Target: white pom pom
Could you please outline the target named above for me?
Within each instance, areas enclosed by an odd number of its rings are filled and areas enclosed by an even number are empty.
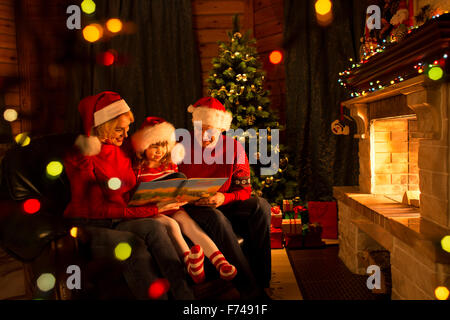
[[[187,110],[188,110],[189,113],[193,113],[195,109],[193,106],[194,105],[190,105]]]
[[[173,163],[177,164],[181,163],[184,159],[185,154],[185,150],[184,146],[180,143],[178,143],[172,148],[171,153],[171,158]]]
[[[75,142],[75,146],[79,149],[82,154],[86,156],[93,156],[99,154],[101,150],[101,143],[100,141],[96,136],[92,136],[88,137],[84,135],[79,135],[76,140]]]

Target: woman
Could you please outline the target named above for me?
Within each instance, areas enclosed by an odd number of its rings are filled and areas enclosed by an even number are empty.
[[[172,295],[176,299],[194,299],[193,294],[186,281],[186,275],[183,264],[179,258],[164,226],[159,222],[153,219],[142,219],[169,210],[176,209],[183,204],[174,204],[162,206],[127,207],[129,196],[136,184],[136,178],[133,171],[129,154],[121,148],[127,135],[130,123],[134,121],[133,115],[125,101],[115,92],[103,92],[94,96],[87,97],[81,101],[78,108],[82,118],[84,134],[78,137],[73,148],[64,159],[65,169],[71,184],[71,201],[66,209],[64,214],[66,218],[73,219],[74,224],[86,226],[90,233],[94,233],[93,227],[103,227],[131,233],[146,243],[148,249],[159,266],[163,276],[169,280]],[[124,275],[131,289],[137,297],[143,298],[142,282],[148,282],[155,278],[150,269],[150,265],[137,271],[130,269],[139,264],[133,259],[142,259],[142,250],[135,252],[133,246],[130,258],[125,261]],[[109,243],[113,237],[102,236],[96,241]],[[139,243],[130,236],[130,244]],[[91,234],[94,239],[96,234]]]

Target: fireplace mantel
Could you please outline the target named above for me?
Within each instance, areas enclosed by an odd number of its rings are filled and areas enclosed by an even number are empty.
[[[366,139],[370,137],[369,128],[370,116],[368,108],[369,103],[401,95],[406,96],[408,106],[417,117],[419,128],[415,138],[419,138],[439,140],[446,142],[448,138],[448,115],[447,106],[449,93],[448,82],[444,81],[437,82],[430,80],[426,75],[421,75],[393,85],[378,91],[366,94],[366,95],[342,102],[342,104],[350,110],[350,116],[356,121],[357,132],[354,138]]]

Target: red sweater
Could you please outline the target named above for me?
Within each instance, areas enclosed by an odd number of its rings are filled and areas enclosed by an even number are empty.
[[[136,186],[136,178],[131,165],[131,160],[120,147],[106,144],[102,144],[101,152],[97,155],[93,156],[83,156],[74,146],[64,159],[64,166],[71,185],[71,201],[66,209],[64,213],[65,217],[73,217],[97,219],[111,218],[109,219],[148,217],[157,214],[158,210],[156,206],[130,207],[126,207],[130,197],[130,191]],[[112,178],[116,178],[120,179],[121,185],[116,191],[108,187],[108,181]]]
[[[194,143],[198,145],[193,133],[191,133],[191,146],[190,151],[186,149],[186,155],[183,163],[178,166],[179,171],[183,173],[189,178],[223,178],[228,177],[228,179],[218,191],[224,194],[225,198],[223,205],[227,204],[233,201],[249,199],[251,195],[250,170],[247,156],[244,149],[240,143],[231,137],[223,135],[219,136],[223,144],[221,150],[216,150],[217,146],[211,153],[211,157],[221,157],[223,164],[214,163],[210,164],[205,163],[203,156],[201,160],[201,164],[194,164]],[[234,151],[233,156],[227,155],[224,151],[227,145],[234,147],[229,149]],[[227,157],[232,158],[232,163],[227,164]],[[186,164],[187,160],[190,160],[190,164]],[[201,148],[203,153],[206,148]]]

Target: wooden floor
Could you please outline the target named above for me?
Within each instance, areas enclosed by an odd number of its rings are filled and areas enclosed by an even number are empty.
[[[285,249],[272,249],[272,278],[268,295],[274,300],[303,300],[301,293],[298,287],[297,282],[286,252]]]

